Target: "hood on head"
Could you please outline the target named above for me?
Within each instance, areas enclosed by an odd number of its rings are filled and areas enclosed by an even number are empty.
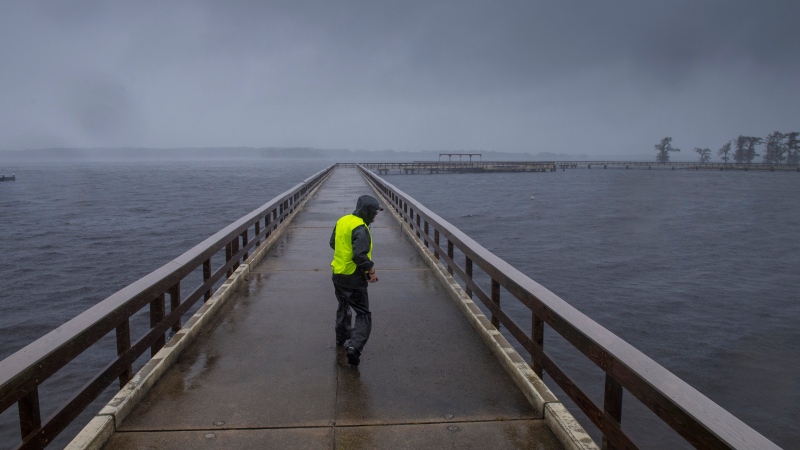
[[[352,214],[359,217],[365,221],[365,223],[370,224],[374,219],[378,211],[382,211],[383,209],[375,198],[369,195],[363,195],[358,198],[356,208]]]

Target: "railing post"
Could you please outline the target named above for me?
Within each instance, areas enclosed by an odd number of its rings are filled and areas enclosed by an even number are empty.
[[[239,244],[239,237],[235,237],[231,243],[231,259],[238,253],[240,249]],[[237,257],[234,264],[232,267],[232,274],[239,266],[240,261]]]
[[[21,435],[23,439],[41,427],[41,415],[39,403],[38,386],[36,386],[27,394],[18,401],[18,405]]]
[[[544,324],[543,320],[534,313],[532,313],[532,341],[543,349],[543,344]],[[534,372],[541,379],[543,375],[543,369],[541,364],[532,352],[531,357],[531,366]]]
[[[129,350],[131,346],[130,327],[129,319],[126,319],[116,327],[116,334],[117,352],[118,356]],[[119,377],[119,384],[121,390],[132,377],[132,364],[128,364]]]
[[[225,260],[227,265],[230,260],[231,260],[232,256],[232,244],[228,243],[225,248],[226,256]],[[232,276],[233,272],[234,271],[230,268],[229,268],[226,273],[226,274],[228,278]]]
[[[415,218],[416,228],[415,226],[416,236],[419,238],[417,239],[421,239],[420,228],[420,216],[417,212],[415,215],[416,216]]]
[[[424,221],[424,233],[426,236],[427,237],[429,236],[429,225],[427,221],[428,220]],[[429,244],[427,240],[427,239],[424,242],[425,247],[428,248],[429,248]]]
[[[165,295],[162,293],[153,300],[150,304],[150,328],[152,329],[164,319],[165,313]],[[165,337],[162,333],[155,341],[151,347],[151,357],[154,357],[157,352],[165,345]]]
[[[435,246],[434,255],[437,260],[441,259],[440,258],[438,251],[438,250],[440,246],[440,235],[438,230],[434,230],[434,240]]]
[[[241,235],[241,246],[242,248],[246,248],[248,241],[248,230],[245,230]],[[247,251],[243,256],[242,261],[246,260],[248,258],[249,254]]]
[[[473,275],[473,261],[467,256],[465,256],[465,272],[468,278],[472,281]],[[467,285],[465,290],[467,295],[471,298],[473,298],[473,292],[469,286]]]
[[[175,285],[168,291],[170,296],[170,312],[174,311],[180,307],[181,301],[181,293],[180,282]],[[177,333],[181,328],[181,319],[179,316],[172,325],[172,329],[173,333]]]
[[[259,219],[255,224],[255,228],[254,232],[257,239],[255,246],[258,247],[260,246],[261,240],[260,236],[261,228],[260,226],[261,224]]]
[[[500,284],[496,280],[492,279],[491,284],[491,299],[493,303],[495,303],[499,308],[500,302]],[[500,325],[499,321],[496,316],[492,314],[490,322],[497,328],[499,329]]]
[[[452,261],[454,257],[454,246],[453,242],[448,239],[447,252],[448,258],[449,256],[450,261]],[[448,266],[447,268],[450,275],[451,275],[455,272],[448,261]]]
[[[207,282],[211,277],[211,260],[209,259],[203,262],[203,283]],[[212,293],[212,289],[209,288],[204,294],[204,302],[210,300]]]
[[[621,423],[622,401],[623,390],[621,385],[606,372],[605,382],[604,405],[604,409],[606,413],[617,421],[617,423]],[[615,450],[617,447],[607,440],[606,433],[603,433],[602,444],[602,450]]]

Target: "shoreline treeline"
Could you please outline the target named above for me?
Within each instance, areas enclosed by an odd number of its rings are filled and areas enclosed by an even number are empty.
[[[735,164],[750,164],[759,156],[763,157],[763,163],[778,165],[793,165],[800,164],[800,132],[792,132],[784,133],[775,130],[764,138],[753,136],[740,135],[736,138],[725,143],[715,152],[725,164],[732,160]],[[672,146],[672,137],[665,137],[659,143],[654,145],[657,162],[669,162],[670,152],[680,152],[681,150]],[[712,151],[708,148],[695,147],[693,151],[699,155],[699,162],[704,163],[710,162]],[[757,153],[758,149],[764,153]],[[760,150],[757,146],[761,146]]]

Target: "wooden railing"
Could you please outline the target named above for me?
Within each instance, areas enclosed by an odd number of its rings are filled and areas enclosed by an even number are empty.
[[[105,390],[117,379],[121,388],[131,379],[134,361],[149,350],[152,358],[165,344],[165,334],[170,330],[175,332],[181,329],[181,318],[199,299],[208,300],[216,283],[234,272],[241,262],[287,218],[294,213],[298,204],[330,175],[335,166],[331,166],[269,201],[163,266],[110,296],[76,317],[0,362],[0,413],[17,403],[19,410],[21,441],[17,448],[44,448]],[[117,357],[44,421],[40,411],[39,386],[45,381],[112,331],[116,331]],[[149,305],[150,329],[132,342],[130,318]],[[181,282],[192,273],[202,269],[202,283],[181,299]],[[212,268],[212,258],[224,249],[225,261]],[[170,308],[167,312],[165,299],[168,295]]]
[[[627,391],[695,447],[706,449],[779,449],[776,445],[648,357],[480,245],[451,224],[429,210],[413,198],[359,165],[361,172],[393,209],[399,213],[414,233],[448,271],[462,283],[468,295],[479,299],[491,314],[491,322],[496,326],[501,325],[531,356],[531,367],[540,378],[545,371],[603,433],[603,449],[634,449],[638,447],[621,427],[623,391]],[[598,405],[555,363],[544,347],[544,326],[550,327],[605,372],[604,405]],[[531,311],[531,331],[530,335],[507,314],[501,304],[501,298],[510,296]],[[490,292],[485,292],[476,282],[472,275],[476,266],[491,278]],[[463,265],[454,260],[456,248],[464,257]]]

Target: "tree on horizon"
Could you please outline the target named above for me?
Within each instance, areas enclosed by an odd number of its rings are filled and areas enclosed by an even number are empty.
[[[764,157],[764,162],[767,163],[780,165],[786,158],[787,149],[783,141],[785,136],[784,134],[778,131],[769,134],[766,138],[766,151]]]
[[[695,146],[694,151],[699,154],[699,162],[703,163],[707,163],[710,162],[711,152],[712,151],[708,148],[702,148],[696,147]]]
[[[798,140],[798,136],[800,136],[800,132],[790,132],[785,134],[785,145],[787,153],[787,164],[800,164],[800,140]]]
[[[754,157],[761,156],[755,152],[755,146],[761,143],[763,139],[759,137],[739,135],[736,140],[736,149],[733,156],[736,163],[741,164],[745,163],[750,164],[756,158]]]
[[[672,137],[664,137],[659,143],[654,145],[654,149],[657,151],[656,160],[658,162],[669,162],[669,152],[680,152],[680,149],[672,147],[671,143],[672,141]]]
[[[729,141],[727,143],[723,145],[720,149],[718,149],[717,153],[726,164],[727,164],[730,159],[730,158],[729,154],[731,150],[732,143],[733,142]]]

